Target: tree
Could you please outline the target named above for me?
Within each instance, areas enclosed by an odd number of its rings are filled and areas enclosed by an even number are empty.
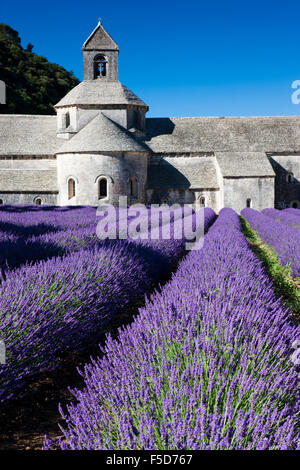
[[[17,31],[7,25],[2,23],[0,26],[0,79],[6,83],[6,105],[0,105],[0,113],[33,114],[55,114],[53,106],[75,86],[80,82],[74,75],[73,72],[69,72],[59,65],[51,63],[47,59],[32,52],[33,46],[30,42],[25,50],[21,45],[21,40]]]
[[[9,39],[13,41],[17,44],[21,44],[21,40],[17,31],[10,27],[10,26],[3,23],[0,23],[0,39]]]
[[[31,52],[32,52],[34,46],[29,42],[27,45],[26,50],[26,51]]]

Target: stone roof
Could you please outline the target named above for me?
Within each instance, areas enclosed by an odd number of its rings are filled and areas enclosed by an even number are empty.
[[[146,118],[147,132],[145,145],[140,141],[135,140],[125,129],[106,118],[93,120],[69,141],[56,138],[56,116],[32,115],[0,115],[0,155],[54,155],[62,147],[77,149],[72,151],[104,151],[125,151],[129,149],[135,151],[151,151],[162,154],[167,153],[214,152],[216,156],[224,176],[242,176],[241,171],[245,176],[252,175],[273,175],[268,161],[265,157],[265,152],[288,152],[292,153],[300,151],[300,117],[208,118]],[[112,86],[123,87],[119,82],[105,82],[104,90]],[[79,84],[92,84],[93,89],[95,81]],[[98,131],[103,128],[103,135]],[[98,88],[103,88],[101,83]]]
[[[56,168],[46,170],[32,170],[22,169],[8,170],[0,169],[0,192],[7,192],[26,191],[39,193],[44,192],[53,192],[58,190],[57,179],[57,173]]]
[[[128,151],[143,152],[148,151],[144,144],[137,141],[131,136],[129,132],[106,116],[100,111],[89,123],[68,141],[63,144],[59,149],[57,153],[69,153],[92,152],[111,152],[116,151],[124,152]]]
[[[101,24],[100,20],[98,25],[84,43],[81,50],[95,50],[99,49],[110,50],[119,50],[118,46],[116,43],[107,32]]]
[[[96,80],[85,80],[72,89],[69,93],[56,104],[55,107],[78,105],[129,105],[140,106],[148,108],[148,106],[129,89],[118,81]]]
[[[0,114],[0,155],[53,155],[55,152],[57,147],[56,126],[56,116],[32,115],[6,115]]]
[[[153,151],[158,153],[210,151],[217,152],[226,152],[230,151],[243,152],[261,152],[300,151],[300,117],[289,117],[227,117],[165,118],[150,118],[146,119],[147,129],[147,144]]]
[[[226,177],[268,176],[273,176],[275,175],[267,155],[263,152],[234,152],[230,151],[228,152],[215,152],[215,154],[223,176]]]
[[[195,189],[199,188],[206,189],[218,189],[219,187],[217,176],[215,157],[165,157],[160,159],[153,159],[148,168],[148,189]]]

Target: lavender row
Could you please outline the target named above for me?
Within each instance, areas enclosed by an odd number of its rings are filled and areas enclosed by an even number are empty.
[[[8,213],[0,210],[0,268],[4,277],[7,270],[17,268],[28,262],[32,263],[41,260],[45,260],[55,256],[61,256],[81,249],[89,248],[100,245],[103,238],[124,238],[131,239],[129,228],[138,226],[141,231],[146,230],[150,233],[150,228],[159,232],[157,238],[161,238],[162,225],[173,227],[173,222],[177,220],[181,225],[181,220],[189,214],[193,214],[193,211],[180,208],[172,212],[162,210],[162,217],[159,217],[160,210],[146,209],[145,215],[139,218],[139,211],[125,208],[113,208],[114,217],[107,220],[93,207],[79,208],[56,208],[39,211],[33,208],[27,212],[25,207],[5,206],[11,208]],[[102,230],[102,239],[98,229],[104,226],[109,221],[107,233]],[[147,233],[145,238],[151,239]]]
[[[270,217],[253,209],[247,208],[241,212],[242,216],[245,217],[253,229],[257,231],[261,239],[275,250],[283,266],[290,264],[293,276],[300,277],[300,231],[283,223],[277,222]]]
[[[181,263],[173,278],[160,293],[154,294],[132,324],[121,331],[117,340],[108,337],[102,357],[86,365],[83,373],[86,389],[73,391],[78,404],[68,405],[66,411],[60,410],[65,423],[64,436],[60,441],[61,449],[165,449],[169,450],[192,449],[300,449],[299,427],[299,366],[294,365],[291,359],[293,341],[300,338],[300,329],[289,322],[288,312],[274,295],[273,287],[261,263],[253,253],[241,232],[238,216],[230,209],[223,209],[205,238],[204,248],[190,253]],[[53,448],[52,440],[45,438],[45,449]]]
[[[292,227],[293,228],[300,229],[300,219],[299,215],[294,214],[290,212],[284,211],[286,210],[269,209],[265,209],[261,211],[266,216],[270,217],[278,222],[283,223]]]
[[[10,206],[6,205],[0,208],[0,266],[3,275],[9,269],[17,268],[27,262],[34,262],[47,259],[56,256],[61,256],[71,251],[73,240],[80,240],[82,233],[89,234],[85,237],[87,245],[90,237],[96,236],[96,209],[91,207],[78,208],[58,207],[16,206]]]
[[[35,236],[50,232],[56,232],[60,230],[66,230],[74,227],[75,228],[89,226],[96,223],[96,208],[91,206],[80,207],[30,206],[25,206],[19,205],[11,206],[5,205],[0,208],[0,230],[22,237],[34,235]]]
[[[24,389],[27,380],[40,372],[57,367],[60,352],[78,350],[93,341],[103,333],[107,324],[112,318],[123,311],[133,302],[141,298],[168,274],[185,250],[185,239],[177,240],[146,242],[132,242],[124,240],[105,241],[86,250],[82,249],[63,257],[58,257],[10,271],[0,287],[0,339],[4,340],[7,352],[7,365],[0,365],[0,402],[5,403]],[[212,210],[208,209],[204,211],[206,228],[213,222],[215,215]]]
[[[299,217],[300,217],[300,209],[292,208],[286,208],[288,209],[284,209],[283,212],[285,212],[290,213]]]

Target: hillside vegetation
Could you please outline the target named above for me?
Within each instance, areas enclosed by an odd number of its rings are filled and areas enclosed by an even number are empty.
[[[30,42],[25,49],[22,47],[19,33],[6,24],[0,23],[0,79],[6,83],[6,105],[0,105],[0,113],[29,114],[55,114],[53,107],[67,92],[79,83],[79,80],[74,76],[73,72],[69,72],[59,65],[50,62],[44,57],[36,54],[32,52],[33,46]]]

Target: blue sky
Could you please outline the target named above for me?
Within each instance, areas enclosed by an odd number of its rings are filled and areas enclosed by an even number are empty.
[[[82,59],[81,46],[96,25],[100,16],[104,26],[120,47],[119,70],[120,81],[129,87],[150,106],[149,116],[188,116],[295,115],[300,114],[300,105],[291,104],[292,81],[300,79],[300,37],[299,33],[300,1],[238,0],[193,1],[189,0],[154,0],[148,1],[126,0],[80,2],[76,0],[26,1],[1,1],[0,12],[0,21],[8,24],[19,32],[24,47],[30,41],[34,46],[33,51],[73,71],[78,78],[82,80]]]

